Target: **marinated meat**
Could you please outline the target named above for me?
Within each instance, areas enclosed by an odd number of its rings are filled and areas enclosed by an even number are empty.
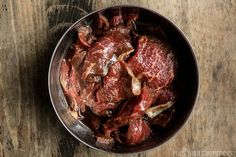
[[[92,31],[90,27],[86,27],[82,26],[80,28],[79,26],[78,33],[78,43],[85,47],[90,47],[91,45],[94,41],[95,39],[96,41],[96,37],[92,34]]]
[[[156,101],[153,104],[147,111],[146,109],[146,113],[149,118],[154,118],[166,110],[172,107],[174,104],[177,98],[176,91],[175,91],[173,86],[171,85],[169,86],[164,88],[158,91],[155,91],[154,96]]]
[[[97,93],[97,100],[100,102],[111,102],[116,103],[121,101],[122,100],[126,99],[135,95],[139,95],[140,93],[141,84],[140,84],[139,80],[133,76],[130,76],[131,75],[127,72],[126,65],[124,62],[120,61],[118,61],[111,66],[108,73],[103,79],[103,87],[98,90]],[[130,73],[132,74],[132,70]]]
[[[176,89],[172,86],[174,85],[169,84],[171,85],[167,86],[160,90],[154,92],[154,94],[156,99],[155,104],[164,104],[170,101],[175,102],[177,98],[177,94]]]
[[[71,65],[68,61],[64,60],[63,60],[61,64],[60,73],[60,81],[64,91],[64,93],[67,97],[68,102],[69,100],[70,107],[77,111],[78,111],[78,101],[80,86],[79,88],[79,83],[77,77],[77,73],[76,71]]]
[[[154,100],[153,97],[152,91],[146,86],[145,85],[142,89],[142,92],[138,100],[138,102],[135,106],[131,115],[131,117],[136,118],[138,118],[145,114],[145,112],[152,104]]]
[[[67,60],[63,59],[61,64],[60,71],[60,81],[61,85],[63,88],[63,89],[66,93],[70,90],[69,87],[69,82],[70,76],[71,66],[69,62]]]
[[[94,83],[86,82],[80,79],[80,81],[81,89],[80,94],[77,99],[78,100],[78,104],[79,104],[83,112],[84,110],[85,112],[85,107],[87,106],[91,108],[92,108],[95,102],[96,102],[95,91],[99,88],[100,84],[96,83]]]
[[[151,132],[151,130],[148,123],[145,121],[141,119],[135,119],[137,120],[132,120],[129,125],[128,131],[126,135],[126,143],[130,144],[131,145],[138,144],[144,141],[150,136]]]
[[[142,90],[141,94],[136,98],[132,99],[131,100],[126,102],[121,108],[117,115],[115,116],[111,119],[107,121],[108,122],[104,124],[105,131],[107,132],[111,132],[116,130],[120,127],[129,124],[130,121],[133,120],[141,118],[145,113],[146,110],[150,107],[153,102],[153,98],[150,90],[146,87],[145,86]]]
[[[94,82],[97,77],[101,76],[105,76],[108,72],[109,68],[114,61],[113,59],[112,61],[112,57],[116,58],[123,53],[126,53],[130,51],[133,51],[133,48],[131,44],[130,39],[126,37],[126,36],[119,32],[110,32],[97,40],[89,50],[88,49],[87,55],[85,59],[83,68],[84,70],[82,77],[84,79],[91,80],[89,81]]]
[[[135,23],[138,18],[138,12],[133,14],[122,13],[119,9],[108,19],[100,13],[97,20],[92,25],[92,29],[88,26],[80,26],[77,28],[78,32],[77,40],[72,44],[72,49],[62,61],[60,69],[60,82],[69,106],[69,113],[76,119],[80,120],[94,132],[94,136],[99,143],[108,144],[116,142],[124,144],[133,145],[141,143],[151,136],[152,128],[156,126],[161,127],[168,127],[175,112],[175,103],[177,99],[177,92],[174,86],[173,80],[177,69],[177,64],[173,50],[165,40],[167,39],[165,32],[159,27],[150,27],[139,23]],[[141,28],[143,26],[148,28]]]
[[[71,60],[71,63],[73,67],[76,71],[79,71],[79,69],[86,55],[86,51],[82,51],[80,52],[78,51],[74,53],[74,55]]]
[[[98,15],[97,24],[97,26],[100,30],[101,28],[105,30],[109,29],[110,23],[109,23],[107,18],[101,14]]]
[[[138,45],[136,49],[135,54],[128,62],[128,64],[138,78],[142,78],[148,83],[150,87],[155,88],[155,90],[159,90],[164,87],[171,83],[174,77],[175,73],[175,59],[172,50],[165,42],[161,41],[158,39],[151,39],[146,36],[141,36],[138,41]]]
[[[90,83],[85,81],[81,79],[81,65],[83,61],[87,51],[83,51],[77,48],[74,48],[75,52],[72,58],[68,60],[63,60],[61,64],[60,73],[60,81],[63,88],[65,94],[70,105],[70,108],[74,110],[75,111],[85,111],[85,106],[92,106],[95,100],[95,96],[94,91],[98,88],[99,84],[97,83]]]

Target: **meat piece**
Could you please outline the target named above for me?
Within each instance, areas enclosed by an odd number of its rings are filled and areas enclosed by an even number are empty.
[[[67,94],[73,96],[71,97],[76,96],[79,94],[79,86],[78,81],[76,76],[77,74],[75,68],[71,66],[71,65],[68,61],[64,60],[63,60],[61,64],[60,75],[60,81],[62,86],[64,90]]]
[[[99,116],[102,116],[111,117],[114,110],[117,109],[117,104],[113,103],[96,102],[95,102],[94,103],[91,108],[91,109],[93,112],[94,113]]]
[[[167,44],[157,39],[151,39],[145,36],[141,36],[138,41],[138,45],[136,49],[135,55],[128,61],[128,64],[138,78],[143,78],[148,84],[148,85],[156,90],[159,90],[169,84],[173,80],[175,72],[176,67],[175,60],[172,50]]]
[[[131,100],[124,103],[121,108],[117,115],[116,115],[112,118],[108,120],[104,125],[103,123],[104,128],[104,132],[106,133],[110,133],[117,130],[120,127],[126,125],[128,125],[130,120],[130,116],[132,113],[134,107],[137,102],[136,98],[135,100]]]
[[[100,37],[108,33],[109,32],[117,31],[124,34],[128,35],[133,29],[133,25],[131,25],[131,21],[135,21],[137,18],[137,16],[132,16],[134,15],[128,16],[123,17],[120,11],[117,12],[115,16],[111,17],[111,18],[108,23],[108,19],[102,15],[100,14],[98,17],[97,23],[94,23],[96,24],[92,26],[93,28],[93,34]],[[124,18],[126,19],[124,23]]]
[[[78,51],[76,52],[75,53],[73,57],[72,56],[71,63],[73,67],[74,67],[76,71],[79,71],[79,69],[86,55],[86,51],[80,51],[82,52]]]
[[[80,44],[85,47],[90,47],[94,40],[96,40],[96,38],[92,33],[92,29],[90,27],[80,26],[78,30],[78,39],[77,43]]]
[[[109,22],[111,26],[118,26],[118,25],[123,23],[123,18],[120,12],[119,14],[112,17]]]
[[[152,91],[146,86],[145,85],[142,89],[142,94],[140,95],[138,103],[136,104],[131,115],[132,118],[138,118],[145,114],[145,112],[152,104],[154,100],[153,98],[153,94],[151,93]]]
[[[81,78],[81,65],[86,54],[86,52],[84,51],[76,51],[72,58],[67,60],[63,60],[61,64],[60,73],[60,81],[67,99],[69,105],[71,109],[69,110],[78,112],[82,111],[83,113],[85,110],[85,106],[89,106],[89,105],[93,104],[95,97],[94,91],[98,85],[95,85],[95,83],[85,83]],[[70,112],[75,114],[72,115],[76,115],[74,112]]]
[[[166,110],[173,106],[176,100],[176,91],[175,91],[173,86],[171,85],[167,87],[164,87],[163,89],[156,91],[155,90],[154,96],[156,100],[154,104],[146,111],[146,113],[149,118],[153,118],[160,114]]]
[[[127,97],[132,95],[131,93],[131,89],[128,87],[131,85],[131,81],[127,78],[127,73],[126,71],[120,62],[117,62],[111,66],[108,73],[103,79],[103,88],[99,89],[96,95],[97,98],[99,102],[118,102],[123,99],[126,99]]]
[[[78,73],[76,72],[75,68],[71,66],[69,62],[65,60],[63,60],[61,64],[60,73],[60,81],[63,88],[63,89],[68,101],[69,101],[69,106],[76,111],[78,110],[78,98],[80,90],[79,83],[77,77]]]
[[[130,144],[131,145],[138,144],[146,140],[150,135],[151,134],[151,130],[147,122],[141,119],[136,119],[138,120],[132,120],[129,125],[128,131],[126,137],[126,143]]]
[[[177,98],[177,93],[175,89],[172,85],[170,85],[168,86],[163,88],[163,89],[157,91],[156,90],[154,94],[156,99],[155,105],[156,104],[164,104],[170,101],[173,102],[175,102]]]
[[[83,80],[81,80],[81,89],[80,94],[78,99],[78,103],[85,108],[85,106],[89,106],[87,107],[92,108],[93,106],[96,102],[96,97],[95,93],[97,92],[95,92],[99,87],[100,89],[100,84],[98,83],[93,83],[87,82]],[[84,109],[83,111],[85,111]]]
[[[133,49],[130,40],[124,35],[118,32],[110,32],[97,40],[88,51],[84,62],[82,78],[91,82],[95,82],[95,81],[98,76],[105,76],[108,72],[108,70],[112,63],[114,63],[113,59],[111,58],[116,58],[123,53],[125,53],[128,51],[133,51]]]
[[[142,91],[140,95],[136,98],[126,102],[121,108],[121,109],[116,116],[109,120],[104,124],[105,132],[111,132],[116,130],[120,127],[129,124],[130,120],[138,119],[144,115],[146,110],[150,107],[153,102],[151,91],[150,91],[146,86],[142,88]]]
[[[101,29],[108,30],[110,26],[110,25],[107,18],[101,14],[98,15],[97,23],[97,27]]]
[[[67,60],[63,59],[61,64],[60,71],[60,82],[62,87],[65,92],[68,92],[69,88],[69,82],[70,76],[71,66],[69,62]]]
[[[132,13],[134,14],[129,14],[125,16],[124,15],[124,20],[127,25],[131,25],[131,21],[132,22],[136,21],[139,17],[139,13]]]
[[[136,123],[132,124],[132,121],[134,121],[141,118],[144,114],[146,110],[150,107],[153,101],[151,91],[147,89],[149,88],[146,85],[142,90],[141,96],[140,94],[138,98],[126,102],[121,108],[121,109],[113,118],[108,120],[103,126],[106,137],[110,137],[112,132],[116,131],[121,127],[127,125],[131,123],[130,129],[131,129],[127,135],[129,140],[127,142],[131,144],[132,144],[133,141],[133,144],[138,143],[144,140],[149,136],[147,131],[147,135],[145,132],[144,134],[140,132],[133,137],[129,134],[132,132],[133,125],[136,125]],[[143,123],[143,125],[139,127],[143,127],[145,131],[146,130],[148,130],[146,126]],[[119,137],[116,137],[116,139],[118,139],[121,141]]]
[[[121,61],[117,62],[111,66],[108,73],[103,79],[103,88],[100,88],[97,93],[97,100],[100,102],[115,102],[113,103],[119,102],[124,99],[125,99],[134,95],[139,95],[141,90],[141,83],[133,76],[132,75],[132,71],[127,71],[125,62],[124,62]]]

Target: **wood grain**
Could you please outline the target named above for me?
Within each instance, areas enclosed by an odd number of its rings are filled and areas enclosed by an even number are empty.
[[[87,13],[100,8],[117,4],[130,4],[143,6],[159,12],[173,21],[180,27],[189,39],[197,57],[200,74],[200,90],[198,102],[190,119],[183,129],[171,140],[160,147],[143,153],[130,155],[128,156],[138,157],[175,156],[174,151],[236,151],[236,110],[235,106],[236,98],[236,17],[236,1],[232,0],[203,0],[197,1],[175,0],[170,1],[162,0],[157,1],[153,0],[112,0],[108,1],[104,0],[87,0],[82,1],[72,0],[0,0],[0,157],[10,157],[14,156],[21,157],[29,156],[36,157],[57,156],[68,157],[101,157],[120,156],[122,155],[110,154],[93,150],[80,143],[71,136],[59,121],[54,112],[49,99],[47,87],[47,74],[50,57],[59,38],[68,26]]]

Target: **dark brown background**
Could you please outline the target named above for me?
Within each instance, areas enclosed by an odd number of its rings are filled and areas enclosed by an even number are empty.
[[[49,61],[55,45],[65,29],[79,18],[87,13],[102,7],[118,4],[133,4],[143,6],[157,11],[175,22],[183,31],[189,39],[195,51],[200,70],[200,90],[198,102],[190,119],[183,129],[172,139],[160,147],[143,153],[131,155],[129,156],[137,157],[175,156],[174,151],[180,152],[185,150],[192,151],[236,151],[236,73],[236,0],[202,0],[198,1],[174,0],[170,1],[162,0],[113,0],[109,1],[101,0],[83,0],[0,0],[0,157],[8,157],[15,156],[19,157],[32,156],[40,156],[44,157],[51,156],[56,156],[70,157],[74,156],[89,157],[101,157],[116,156],[118,155],[99,152],[91,149],[82,144],[72,137],[62,125],[54,112],[49,99],[47,88],[47,74]]]

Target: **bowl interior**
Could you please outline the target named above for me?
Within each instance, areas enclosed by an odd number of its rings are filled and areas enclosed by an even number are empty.
[[[121,6],[119,7],[112,7],[100,10],[89,14],[75,23],[75,24],[68,29],[59,42],[54,52],[49,69],[49,90],[52,103],[55,110],[59,118],[63,124],[72,135],[85,144],[93,148],[105,151],[120,153],[131,153],[143,151],[158,146],[173,136],[184,124],[192,110],[196,100],[198,89],[198,72],[195,57],[190,45],[187,40],[178,28],[171,22],[157,13],[144,8],[127,6]],[[168,41],[175,50],[178,61],[178,72],[175,80],[177,85],[179,97],[175,105],[176,107],[176,113],[170,125],[167,129],[154,132],[151,138],[143,143],[135,146],[125,146],[120,144],[110,145],[104,145],[97,143],[89,129],[81,122],[72,118],[70,114],[66,111],[68,106],[59,82],[59,74],[60,64],[76,36],[76,27],[83,25],[90,25],[97,16],[97,12],[102,12],[106,16],[111,16],[113,11],[116,11],[117,9],[121,9],[122,13],[139,13],[139,17],[138,22],[144,23],[148,25],[157,26],[161,26],[165,33]]]

